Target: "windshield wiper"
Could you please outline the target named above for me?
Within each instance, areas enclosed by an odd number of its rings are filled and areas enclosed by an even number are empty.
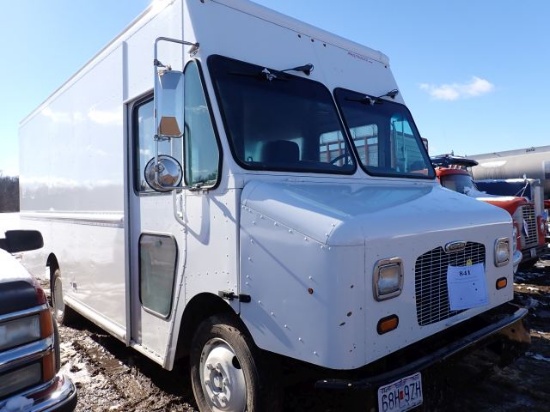
[[[371,106],[375,104],[380,104],[384,102],[383,97],[390,97],[393,101],[399,92],[398,89],[394,89],[384,94],[376,97],[367,95],[365,97],[358,99],[348,98],[345,100],[357,102],[364,104],[370,105]]]
[[[229,75],[237,76],[241,76],[255,78],[259,80],[265,80],[269,81],[278,80],[286,81],[290,78],[283,73],[278,71],[271,71],[265,68],[259,72],[254,73],[236,72],[228,72]]]
[[[288,69],[283,70],[280,72],[294,71],[298,71],[302,72],[308,76],[309,76],[314,69],[314,65],[310,63],[307,64]]]
[[[313,64],[308,63],[308,64],[288,69],[281,70],[277,70],[269,69],[264,67],[259,73],[230,72],[229,74],[234,75],[242,76],[251,77],[262,79],[269,81],[278,80],[288,80],[291,78],[284,72],[293,71],[300,71],[309,76],[314,69]]]

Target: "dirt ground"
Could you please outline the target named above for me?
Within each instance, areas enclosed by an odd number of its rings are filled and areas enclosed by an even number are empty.
[[[550,256],[545,260],[541,260],[532,270],[517,273],[515,287],[517,300],[529,308],[532,343],[526,354],[505,368],[494,366],[495,357],[487,350],[478,350],[459,360],[444,363],[423,373],[424,405],[419,409],[429,411],[549,411],[550,405]],[[77,384],[79,397],[77,411],[136,411],[140,412],[163,411],[197,411],[187,377],[187,371],[180,369],[173,372],[167,372],[135,351],[128,348],[90,323],[82,319],[76,327],[61,327],[62,369]],[[289,388],[285,400],[286,409],[300,411],[375,411],[376,407],[362,403],[350,408],[341,406],[341,394],[319,393],[302,388]]]

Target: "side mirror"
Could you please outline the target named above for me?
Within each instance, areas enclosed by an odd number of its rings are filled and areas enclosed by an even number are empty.
[[[182,166],[180,164],[175,158],[167,155],[160,155],[156,158],[152,158],[145,167],[144,177],[148,185],[153,189],[160,192],[168,192],[179,187],[182,180],[183,172]]]
[[[43,238],[40,232],[35,230],[11,230],[5,232],[5,238],[0,240],[0,247],[10,253],[14,253],[39,249],[44,246]]]
[[[155,81],[155,130],[157,137],[161,139],[174,138],[179,138],[183,135],[181,126],[183,119],[182,119],[184,111],[183,106],[183,72],[165,69],[158,69]]]

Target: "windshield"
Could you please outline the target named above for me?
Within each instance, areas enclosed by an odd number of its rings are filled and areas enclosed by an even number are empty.
[[[464,194],[473,194],[474,192],[478,192],[478,190],[474,183],[470,175],[456,174],[441,176],[440,179],[441,185],[451,190]]]
[[[366,172],[373,175],[397,175],[406,177],[429,178],[434,178],[435,174],[426,150],[408,110],[404,105],[393,102],[383,98],[369,97],[359,93],[343,89],[336,89],[334,94],[353,142],[359,159]]]
[[[233,156],[243,168],[258,170],[304,171],[326,173],[353,173],[356,167],[330,92],[321,83],[272,69],[250,64],[219,56],[211,56],[208,60],[208,66],[211,73]]]

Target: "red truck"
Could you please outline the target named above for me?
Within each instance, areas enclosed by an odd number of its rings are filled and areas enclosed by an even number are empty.
[[[535,204],[525,197],[517,196],[503,196],[491,195],[479,190],[467,168],[479,164],[476,160],[450,155],[433,156],[431,159],[441,184],[446,188],[474,197],[479,200],[504,209],[510,213],[517,236],[517,248],[522,254],[521,266],[525,268],[534,265],[542,254],[547,249],[545,237],[546,225],[545,217],[541,214],[537,214]]]

